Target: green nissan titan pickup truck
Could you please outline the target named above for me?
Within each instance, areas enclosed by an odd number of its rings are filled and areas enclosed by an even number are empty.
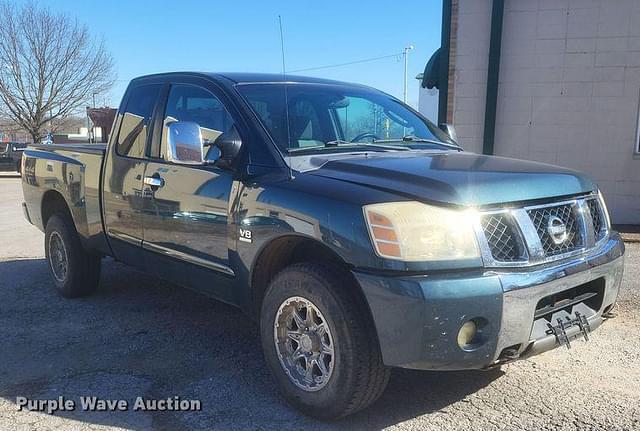
[[[346,416],[372,404],[384,391],[392,366],[424,370],[486,369],[588,338],[612,314],[623,272],[624,245],[611,227],[604,199],[596,184],[585,175],[557,166],[464,152],[449,135],[408,106],[386,94],[364,86],[312,78],[258,74],[212,74],[184,72],[153,75],[133,79],[123,97],[108,145],[33,145],[24,151],[22,179],[25,217],[45,233],[45,249],[54,286],[65,298],[91,294],[99,285],[101,259],[107,256],[241,308],[259,324],[265,360],[284,397],[299,410],[322,419]]]

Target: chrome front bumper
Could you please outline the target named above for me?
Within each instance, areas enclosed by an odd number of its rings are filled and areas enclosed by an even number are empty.
[[[531,338],[536,306],[542,298],[600,278],[604,278],[605,288],[601,307],[592,315],[587,317],[592,330],[598,327],[604,320],[602,316],[604,311],[611,309],[617,298],[623,274],[624,262],[624,245],[618,234],[613,234],[610,239],[595,251],[588,255],[532,272],[503,272],[498,274],[503,287],[503,311],[494,361],[500,361],[505,349],[516,346],[510,355],[522,358],[545,352],[558,346],[554,334],[535,339]],[[571,337],[578,334],[579,328],[575,326],[567,330],[567,335]]]

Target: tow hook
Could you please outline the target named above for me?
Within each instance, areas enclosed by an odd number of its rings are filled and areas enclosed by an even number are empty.
[[[615,306],[615,304],[609,305],[611,306],[606,307],[602,315],[602,318],[605,319],[609,319],[617,317],[617,313],[614,312]]]
[[[514,360],[519,358],[519,352],[517,348],[508,348],[508,349],[503,350],[502,357],[508,360]]]
[[[520,350],[520,345],[515,346],[504,349],[500,355],[498,360],[491,364],[481,369],[484,371],[489,371],[498,368],[503,365],[516,360],[520,357],[519,348]]]

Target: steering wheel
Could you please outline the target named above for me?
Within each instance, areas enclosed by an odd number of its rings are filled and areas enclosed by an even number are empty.
[[[378,140],[380,139],[378,136],[371,132],[364,132],[366,133],[362,133],[353,138],[350,142],[355,143],[360,141],[366,138],[373,138],[374,140]]]

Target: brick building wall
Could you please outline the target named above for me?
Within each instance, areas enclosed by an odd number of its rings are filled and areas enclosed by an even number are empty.
[[[640,157],[637,153],[638,112],[640,100],[640,0],[505,0],[494,154],[558,164],[585,172],[597,181],[606,197],[614,223],[640,224]],[[467,150],[480,153],[482,148],[492,0],[458,0],[453,12],[457,27],[451,53],[454,66],[450,77],[450,99],[449,116],[456,127],[460,142]]]
[[[457,0],[457,8],[452,8],[452,21],[456,20],[457,28],[455,34],[455,49],[453,44],[450,54],[454,66],[450,67],[449,76],[450,85],[449,100],[450,105],[448,116],[456,128],[459,142],[466,150],[478,153],[482,152],[483,131],[490,35],[491,13],[492,0]]]

